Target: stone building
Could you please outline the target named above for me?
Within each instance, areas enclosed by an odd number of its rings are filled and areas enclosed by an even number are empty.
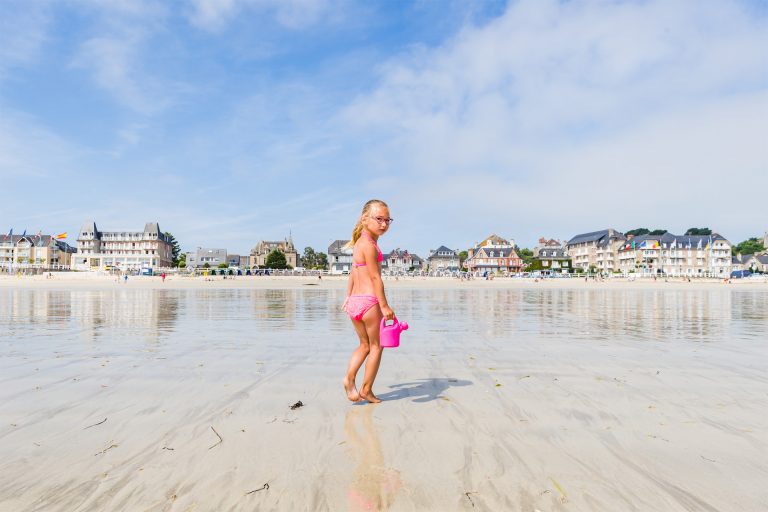
[[[430,271],[458,271],[460,268],[459,250],[450,249],[443,245],[436,249],[430,251],[430,254],[427,258],[428,266]]]
[[[167,237],[160,229],[157,222],[146,223],[143,231],[99,231],[94,221],[89,221],[82,226],[77,239],[78,251],[74,265],[81,270],[99,269],[142,270],[170,267],[172,263],[172,245]]]
[[[291,236],[282,241],[271,241],[261,240],[250,252],[249,262],[251,267],[265,267],[267,256],[274,250],[279,250],[285,255],[287,265],[293,268],[298,267],[298,254],[295,247]]]

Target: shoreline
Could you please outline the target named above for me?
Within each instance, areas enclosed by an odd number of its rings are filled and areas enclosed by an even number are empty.
[[[0,289],[81,289],[102,290],[119,288],[124,289],[292,289],[300,288],[331,289],[344,289],[347,285],[348,276],[323,276],[321,280],[314,276],[240,276],[192,277],[168,276],[164,283],[160,276],[130,276],[127,282],[113,276],[73,273],[54,273],[51,279],[44,275],[32,276],[0,276]],[[452,289],[583,289],[663,290],[722,289],[757,290],[768,289],[768,277],[761,279],[735,279],[727,283],[720,279],[700,278],[689,282],[679,278],[665,280],[613,278],[602,280],[586,280],[582,278],[552,278],[544,279],[522,278],[496,278],[489,280],[478,278],[468,280],[446,277],[384,277],[385,288]]]

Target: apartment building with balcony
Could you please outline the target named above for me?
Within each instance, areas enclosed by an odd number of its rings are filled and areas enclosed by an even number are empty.
[[[625,235],[611,228],[603,230],[575,235],[566,244],[567,255],[570,256],[573,268],[588,271],[592,268],[600,272],[609,273],[616,271],[619,267],[618,251],[626,239]]]
[[[73,256],[76,253],[76,249],[50,235],[20,235],[0,236],[0,269],[7,272],[21,269],[66,270],[71,268]]]
[[[651,275],[690,276],[729,276],[732,269],[733,261],[731,253],[731,243],[719,234],[690,236],[667,233],[663,235],[642,235],[628,238],[619,250],[619,268],[624,273],[634,273]]]
[[[172,245],[167,237],[160,229],[158,223],[154,222],[146,223],[143,231],[100,231],[94,221],[88,221],[80,229],[77,241],[78,252],[74,260],[73,266],[81,270],[114,269],[125,271],[154,269],[172,266]]]

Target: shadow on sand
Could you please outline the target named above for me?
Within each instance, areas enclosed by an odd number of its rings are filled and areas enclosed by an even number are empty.
[[[473,384],[471,381],[448,378],[430,378],[426,379],[418,379],[414,381],[393,385],[389,387],[393,390],[376,396],[383,401],[390,401],[403,399],[412,397],[414,402],[427,402],[442,398],[441,394],[451,387],[467,386]]]

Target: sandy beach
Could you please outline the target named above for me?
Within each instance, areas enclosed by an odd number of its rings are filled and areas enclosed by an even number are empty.
[[[193,510],[479,510],[562,511],[627,510],[756,511],[768,509],[768,350],[768,284],[764,282],[586,282],[582,279],[524,280],[387,279],[387,290],[397,315],[412,325],[399,348],[386,350],[375,388],[383,404],[351,404],[345,399],[340,380],[355,339],[341,305],[347,284],[344,278],[239,278],[227,280],[132,278],[125,284],[106,277],[57,276],[53,279],[2,277],[0,285],[0,511]]]

